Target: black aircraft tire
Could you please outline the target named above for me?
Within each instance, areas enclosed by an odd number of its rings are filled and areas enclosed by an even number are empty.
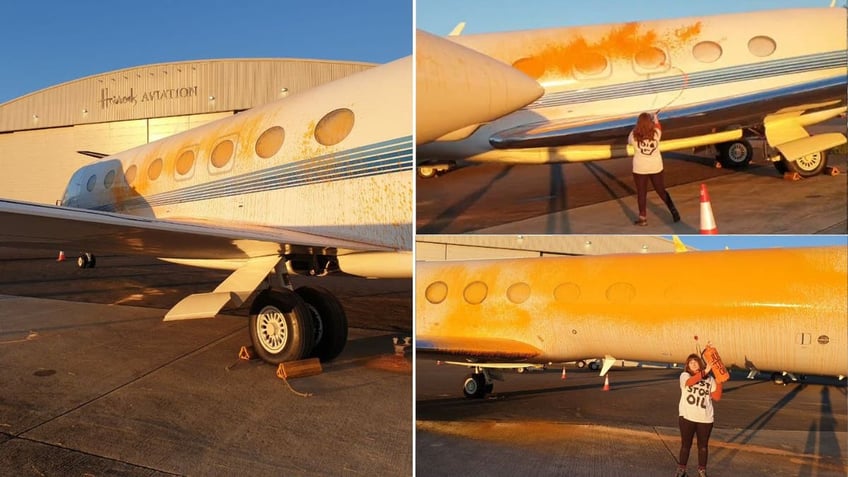
[[[753,157],[753,148],[749,141],[744,139],[740,139],[719,144],[716,147],[718,151],[718,159],[723,167],[731,169],[741,169],[748,166]]]
[[[249,332],[254,349],[260,358],[267,362],[274,364],[301,359],[309,355],[314,343],[313,321],[310,311],[299,295],[289,290],[265,290],[259,293],[251,305],[249,319]]]
[[[463,386],[463,393],[466,398],[479,399],[485,397],[487,386],[485,382],[485,376],[481,373],[474,373],[466,376]]]
[[[827,151],[819,151],[802,157],[794,161],[787,161],[782,158],[779,162],[784,164],[784,166],[788,172],[796,172],[802,177],[811,177],[820,174],[827,164]]]
[[[319,287],[304,287],[295,290],[309,308],[313,322],[313,329],[315,336],[315,343],[311,355],[318,358],[323,362],[331,361],[341,353],[346,345],[348,334],[348,322],[344,309],[336,297],[326,289]]]

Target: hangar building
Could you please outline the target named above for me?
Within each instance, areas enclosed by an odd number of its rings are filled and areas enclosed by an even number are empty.
[[[96,159],[77,151],[84,151],[109,155],[171,135],[372,67],[368,63],[293,59],[222,59],[155,64],[113,71],[68,82],[37,91],[0,105],[0,197],[39,203],[55,204],[61,197],[74,170]]]

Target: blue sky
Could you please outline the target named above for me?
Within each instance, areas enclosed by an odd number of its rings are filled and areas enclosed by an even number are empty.
[[[818,246],[837,245],[848,246],[848,236],[842,235],[720,235],[716,236],[710,235],[684,235],[679,238],[687,245],[700,250],[721,250],[726,246],[732,249],[748,249],[782,247],[795,247]],[[663,237],[671,239],[671,235]]]
[[[0,56],[0,104],[28,93],[64,82],[119,69],[155,63],[216,58],[282,58],[287,57],[344,60],[384,63],[412,53],[412,0],[324,0],[315,2],[272,0],[148,0],[144,2],[109,2],[98,0],[4,1],[0,31],[0,42],[3,46]]]
[[[461,21],[466,21],[465,34],[560,26],[611,23],[642,20],[784,8],[829,7],[831,0],[656,0],[644,1],[620,0],[472,0],[416,0],[416,20],[418,28],[437,34],[446,35]],[[836,0],[836,5],[844,6],[846,0]]]

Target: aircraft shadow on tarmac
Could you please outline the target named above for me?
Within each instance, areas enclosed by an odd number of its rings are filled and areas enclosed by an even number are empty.
[[[807,439],[804,451],[805,455],[822,456],[819,462],[810,461],[805,463],[799,471],[799,476],[807,476],[818,475],[823,466],[839,470],[844,470],[843,458],[837,438],[837,424],[832,411],[830,394],[833,389],[840,394],[845,394],[845,386],[821,385],[821,397],[820,418],[818,423],[811,423],[808,429]],[[736,434],[726,440],[730,443],[749,444],[757,434],[765,429],[766,425],[778,416],[779,411],[784,408],[809,386],[804,383],[799,383],[776,403],[756,417]],[[723,462],[730,463],[739,452],[740,448],[731,448],[728,453],[720,459],[719,464]],[[727,391],[731,392],[739,389],[738,387]]]
[[[514,167],[510,165],[503,168],[503,170],[488,183],[476,190],[472,191],[462,199],[447,208],[425,225],[419,227],[417,233],[438,233],[445,229],[453,220],[459,216],[486,194],[495,183],[505,178]]]

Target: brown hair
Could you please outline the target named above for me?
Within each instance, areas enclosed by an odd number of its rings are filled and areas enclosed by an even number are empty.
[[[654,139],[655,135],[655,124],[652,117],[649,113],[644,112],[639,115],[633,131],[634,138],[639,142],[646,140]]]
[[[684,367],[685,371],[691,375],[695,375],[689,370],[689,361],[695,360],[699,363],[701,372],[705,370],[705,363],[698,354],[692,353],[686,358]]]

